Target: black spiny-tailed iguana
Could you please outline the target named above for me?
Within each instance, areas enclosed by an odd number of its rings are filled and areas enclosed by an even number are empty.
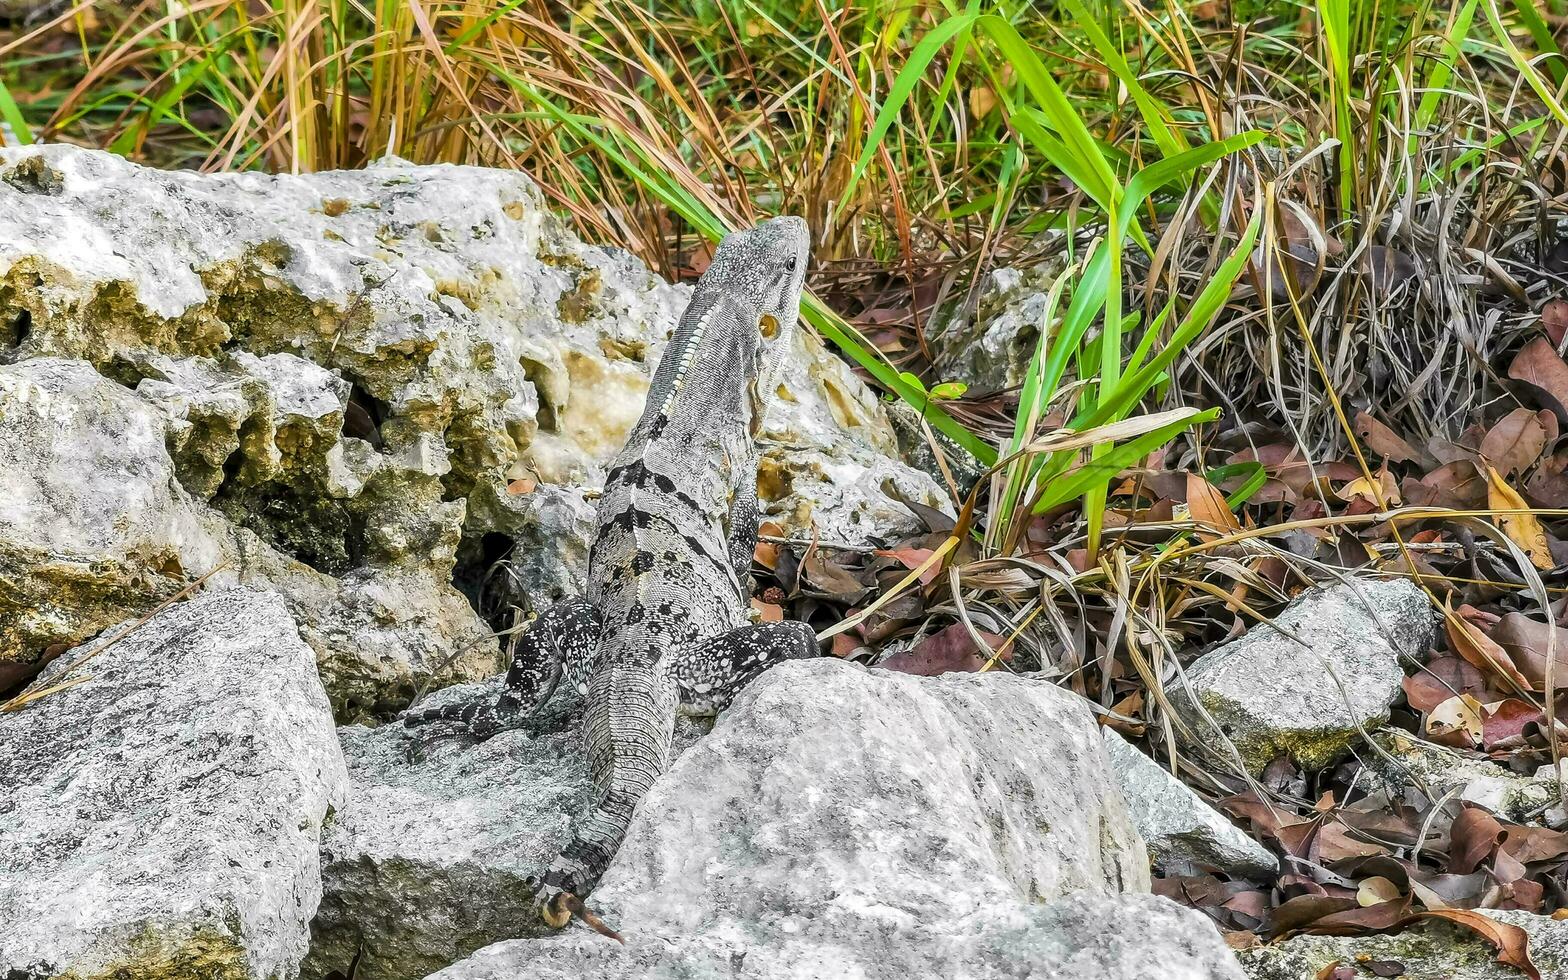
[[[542,614],[521,639],[502,696],[493,704],[453,706],[410,715],[408,724],[461,719],[483,735],[544,704],[563,675],[587,697],[585,739],[593,782],[593,806],[539,885],[547,923],[563,927],[603,873],[627,832],[634,808],[668,764],[676,711],[701,714],[723,709],[743,684],[776,662],[817,654],[812,628],[800,622],[751,624],[748,579],[757,533],[755,436],[796,325],[809,248],[806,226],[799,218],[781,217],[729,236],[720,244],[655,372],[644,413],[609,471],[598,509],[584,596],[561,601]]]

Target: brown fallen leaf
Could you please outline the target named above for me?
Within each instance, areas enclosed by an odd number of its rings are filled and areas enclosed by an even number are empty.
[[[1408,478],[1400,485],[1406,501],[1417,506],[1443,506],[1459,509],[1471,509],[1486,499],[1487,482],[1470,460],[1462,459],[1443,464],[1418,480]]]
[[[1448,863],[1448,871],[1455,874],[1468,874],[1477,870],[1493,853],[1503,839],[1504,833],[1502,826],[1492,814],[1478,807],[1464,806],[1451,824]]]
[[[1532,725],[1545,725],[1544,710],[1517,698],[1506,698],[1495,702],[1483,703],[1482,719],[1483,723],[1483,747],[1490,752],[1522,747],[1525,743],[1524,731]]]
[[[1565,335],[1568,335],[1568,300],[1562,299],[1552,299],[1543,305],[1540,315],[1540,324],[1542,328],[1546,332],[1554,347],[1561,345]]]
[[[1486,473],[1489,481],[1488,506],[1493,512],[1501,529],[1526,555],[1537,568],[1543,570],[1551,569],[1555,564],[1544,528],[1519,493],[1507,484],[1494,467],[1486,466]]]
[[[1388,460],[1397,462],[1421,460],[1423,454],[1386,425],[1374,418],[1364,410],[1356,415],[1353,425],[1354,431],[1374,453]]]
[[[1554,680],[1559,690],[1568,682],[1568,629],[1556,627],[1518,612],[1511,612],[1502,616],[1489,635],[1506,653],[1521,675],[1525,677],[1534,691],[1545,691],[1545,677],[1549,645],[1556,664]]]
[[[1440,919],[1454,923],[1478,935],[1498,950],[1497,961],[1520,969],[1532,980],[1541,980],[1541,974],[1529,957],[1529,935],[1520,927],[1505,923],[1473,910],[1448,908],[1428,910],[1414,914],[1411,920],[1430,919]]]
[[[1539,460],[1550,435],[1555,436],[1557,429],[1556,417],[1546,410],[1535,412],[1525,408],[1517,408],[1496,423],[1482,440],[1480,452],[1503,477],[1522,473]]]
[[[950,672],[972,672],[981,670],[1005,641],[1005,637],[979,630],[989,646],[985,651],[977,649],[969,632],[962,623],[953,623],[936,633],[918,642],[913,648],[893,654],[875,667],[922,676],[933,676]],[[1004,653],[1002,659],[1006,661],[1011,653]]]
[[[1456,613],[1445,599],[1444,614],[1444,625],[1451,648],[1468,662],[1487,675],[1499,678],[1523,694],[1532,690],[1530,682],[1518,669],[1502,647],[1467,618]]]
[[[1483,703],[1496,699],[1489,696],[1491,692],[1482,673],[1475,667],[1458,656],[1436,657],[1416,673],[1406,677],[1403,686],[1410,706],[1421,713],[1429,712],[1444,700],[1459,694],[1470,694]]]
[[[1568,422],[1568,365],[1557,353],[1553,344],[1543,337],[1537,337],[1524,346],[1509,365],[1508,376],[1529,386],[1537,395],[1543,408],[1552,410],[1560,421]]]
[[[1190,517],[1199,524],[1225,531],[1234,531],[1240,527],[1222,492],[1199,474],[1189,473],[1186,477],[1187,503]],[[1206,541],[1218,540],[1220,534],[1200,532],[1199,537]]]

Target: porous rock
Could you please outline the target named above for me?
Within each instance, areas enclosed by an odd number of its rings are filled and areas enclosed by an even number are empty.
[[[588,782],[580,737],[568,728],[550,732],[506,731],[482,742],[428,730],[417,735],[399,724],[380,727],[346,726],[339,732],[351,779],[350,800],[323,840],[324,901],[314,923],[311,952],[301,973],[308,980],[347,973],[356,959],[359,980],[419,978],[488,943],[503,938],[541,934],[545,931],[526,879],[541,872],[569,838],[571,820],[586,803]],[[454,698],[493,698],[500,688],[491,683],[446,688],[431,704]]]
[[[1362,735],[1386,721],[1391,705],[1401,693],[1402,658],[1425,658],[1432,640],[1435,621],[1427,594],[1409,581],[1358,579],[1308,593],[1294,601],[1270,623],[1256,623],[1241,637],[1198,657],[1168,689],[1181,723],[1176,730],[1188,745],[1230,763],[1229,742],[1248,771],[1257,775],[1275,758],[1288,757],[1304,769],[1317,770],[1339,760]]]
[[[459,602],[450,581],[479,582],[500,555],[516,558],[500,594],[470,589],[473,604],[498,619],[579,587],[590,507],[608,461],[641,411],[650,378],[690,291],[661,281],[629,254],[583,244],[545,210],[539,190],[520,173],[472,167],[415,166],[393,158],[363,171],[271,176],[154,171],[106,153],[48,145],[0,149],[0,364],[68,358],[137,393],[142,408],[119,396],[91,422],[105,433],[128,425],[138,464],[121,468],[132,493],[125,506],[132,528],[200,518],[247,583],[287,595],[344,719],[395,709],[420,682],[478,679],[501,665],[494,641],[468,646],[486,622]],[[889,460],[895,442],[882,405],[842,362],[802,335],[764,426],[763,512],[793,533],[857,542],[895,537],[920,526],[900,498],[949,507],[929,476]],[[114,541],[53,576],[70,587],[10,599],[26,637],[0,636],[0,661],[35,662],[52,643],[82,638],[213,567],[219,559],[209,544],[171,551],[155,539],[127,566]],[[52,451],[40,417],[27,439],[6,445],[24,469]],[[387,598],[414,586],[407,610],[388,607]],[[396,651],[434,621],[429,644]],[[0,543],[0,575],[20,565]],[[73,386],[103,390],[77,369]]]
[[[140,626],[129,626],[56,659],[30,690],[69,684],[0,719],[0,972],[13,980],[135,977],[150,980],[230,980],[292,977],[306,951],[308,927],[320,897],[319,845],[322,828],[344,797],[348,779],[314,661],[280,597],[238,589],[205,593],[171,606]]]
[[[1358,971],[1355,976],[1395,976],[1408,980],[1517,980],[1525,974],[1515,967],[1498,962],[1499,949],[1474,932],[1445,921],[1429,920],[1409,926],[1394,934],[1370,934],[1351,936],[1297,935],[1278,943],[1246,949],[1238,954],[1244,972],[1252,980],[1297,980],[1325,976],[1336,963]],[[1528,935],[1528,955],[1542,978],[1568,977],[1568,921],[1517,910],[1477,909],[1478,913],[1522,930]],[[1373,972],[1374,963],[1382,972]]]
[[[350,776],[350,797],[323,839],[323,901],[312,927],[312,947],[300,974],[307,980],[352,974],[359,980],[414,980],[498,940],[546,934],[528,879],[540,877],[569,839],[572,823],[589,800],[589,779],[580,733],[582,699],[563,688],[544,711],[520,727],[477,742],[459,725],[440,724],[423,728],[346,726],[338,730]],[[455,685],[433,693],[420,707],[494,700],[502,688],[499,677],[483,683]],[[673,749],[678,755],[707,729],[704,721],[680,719]]]
[[[158,410],[80,361],[42,358],[0,368],[0,665],[32,663],[51,644],[73,644],[111,625],[139,614],[180,589],[190,575],[210,570],[220,550],[204,527],[201,512],[180,485],[166,447],[163,417]]]
[[[435,975],[442,980],[536,977],[1088,976],[1205,978],[1238,976],[1218,933],[1194,913],[1144,894],[1149,886],[1147,859],[1107,767],[1099,736],[1087,708],[1047,682],[991,673],[921,678],[825,659],[784,663],[753,681],[709,735],[686,752],[641,802],[626,840],[593,897],[594,906],[627,937],[624,948],[578,928],[543,939],[498,943]]]
[[[1400,728],[1386,727],[1373,733],[1373,740],[1381,751],[1365,753],[1363,763],[1369,775],[1379,776],[1389,791],[1406,793],[1417,789],[1425,800],[1415,802],[1422,804],[1448,798],[1477,806],[1507,819],[1523,823],[1552,815],[1552,804],[1558,799],[1557,780],[1550,765],[1540,767],[1534,775],[1517,774],[1483,755],[1466,753],[1425,741]]]
[[[951,312],[930,338],[936,371],[943,380],[964,382],[979,391],[996,391],[1020,386],[1037,347],[1042,329],[1048,325],[1051,286],[1066,267],[1066,241],[1060,245],[1060,254],[1031,265],[1000,267],[989,272],[980,282],[972,309],[961,308]],[[1066,307],[1066,291],[1058,299],[1058,313]]]
[[[1148,846],[1155,865],[1168,874],[1191,875],[1203,869],[1219,870],[1238,876],[1266,876],[1278,871],[1278,860],[1273,854],[1205,802],[1198,794],[1111,729],[1102,729],[1106,751],[1135,827]]]

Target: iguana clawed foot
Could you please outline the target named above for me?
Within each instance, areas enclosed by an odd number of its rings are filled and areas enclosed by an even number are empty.
[[[624,939],[593,912],[572,892],[558,892],[544,904],[541,914],[547,925],[554,929],[564,928],[570,921],[574,914],[595,931],[624,945]]]

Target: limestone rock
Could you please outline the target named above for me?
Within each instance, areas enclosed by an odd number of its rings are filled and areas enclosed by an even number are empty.
[[[46,469],[50,486],[86,465],[85,489],[48,491],[102,501],[85,525],[131,537],[61,559],[38,551],[38,542],[8,530],[14,503],[0,500],[0,581],[23,583],[0,601],[0,662],[33,663],[51,643],[74,641],[130,615],[227,558],[247,584],[284,593],[321,661],[331,697],[347,719],[396,710],[417,684],[481,678],[501,666],[494,641],[467,646],[486,629],[479,612],[461,610],[456,578],[485,615],[500,623],[511,606],[534,607],[579,585],[593,496],[634,419],[690,290],[661,281],[629,254],[583,244],[545,210],[539,190],[518,172],[388,161],[363,171],[274,176],[151,171],[108,153],[49,145],[0,149],[0,365],[82,362],[127,390],[104,395],[76,422],[77,393],[109,391],[77,367],[63,405],[33,411],[27,430],[0,435],[0,456],[20,471]],[[764,513],[795,532],[857,543],[900,535],[920,525],[901,499],[948,506],[929,476],[890,460],[895,438],[878,398],[815,340],[802,336],[764,427]],[[54,423],[93,426],[95,439],[129,427],[117,471],[48,444]],[[503,592],[484,591],[495,558],[510,554]],[[175,548],[167,538],[194,521],[207,529]],[[106,500],[116,477],[130,489],[121,505]],[[17,569],[38,565],[46,574],[25,579]]]
[[[52,353],[85,358],[107,372],[148,356],[210,356],[234,346],[258,358],[285,352],[303,357],[351,382],[391,457],[426,435],[443,443],[452,469],[441,477],[449,499],[482,484],[526,477],[554,485],[592,485],[640,412],[649,377],[690,292],[661,282],[629,255],[582,244],[544,210],[538,190],[521,174],[470,167],[416,167],[394,159],[365,171],[275,177],[249,173],[206,176],[145,170],[108,154],[49,145],[0,151],[0,176],[28,171],[0,210],[0,323],[10,323],[16,358]],[[801,507],[817,480],[856,479],[894,444],[891,429],[875,398],[840,361],[803,339],[764,435],[781,467],[790,467],[790,453],[813,446],[827,453],[835,466],[803,470],[790,497],[770,502],[781,517],[811,515],[828,535],[840,532],[837,495],[825,492],[821,506]],[[912,470],[899,474],[906,488],[941,505],[936,486]]]
[[[1340,759],[1354,742],[1387,719],[1390,706],[1401,693],[1402,657],[1424,658],[1433,638],[1434,618],[1426,593],[1406,580],[1357,580],[1310,593],[1294,601],[1271,624],[1255,624],[1245,635],[1199,657],[1169,689],[1174,705],[1185,725],[1189,743],[1228,761],[1224,740],[1232,742],[1248,771],[1258,775],[1273,758],[1288,756],[1305,769],[1317,770]]]
[[[1045,681],[989,673],[920,678],[823,659],[783,663],[749,685],[709,735],[681,756],[638,807],[630,833],[592,899],[599,911],[628,937],[624,948],[583,931],[495,945],[436,975],[443,980],[514,977],[1109,976],[1236,977],[1229,952],[1200,916],[1143,894],[1149,887],[1146,853],[1128,819],[1088,709]]]
[[[85,362],[42,358],[0,368],[0,663],[32,663],[52,644],[74,644],[117,622],[140,615],[218,562],[219,548],[206,531],[199,509],[180,485],[166,447],[163,415],[130,391],[98,375]]]
[[[1476,805],[1505,818],[1519,822],[1532,822],[1551,812],[1551,805],[1557,798],[1557,781],[1549,765],[1540,768],[1534,776],[1520,775],[1480,755],[1470,755],[1417,738],[1405,730],[1389,727],[1374,732],[1374,740],[1383,752],[1365,754],[1364,763],[1370,772],[1380,776],[1390,791],[1420,790],[1426,801],[1434,801],[1453,793],[1453,800]]]
[[[499,943],[431,976],[429,980],[676,980],[819,980],[828,976],[890,980],[917,977],[952,977],[974,980],[1026,977],[1036,980],[1243,980],[1245,975],[1205,917],[1159,896],[1132,894],[1116,896],[1081,893],[1034,905],[1011,904],[986,920],[974,922],[967,936],[945,931],[922,937],[919,943],[888,948],[876,930],[866,937],[876,950],[809,950],[816,937],[808,933],[792,940],[783,956],[765,945],[743,946],[714,936],[628,937],[624,948],[581,930],[542,940]]]
[[[301,971],[305,980],[346,973],[356,958],[356,980],[415,980],[492,942],[547,933],[526,880],[542,874],[569,839],[571,824],[588,805],[589,779],[580,733],[582,699],[565,689],[525,729],[507,730],[478,743],[457,725],[412,730],[396,724],[373,728],[349,725],[338,730],[351,780],[349,800],[323,840],[323,902],[312,928],[312,950]],[[483,683],[456,685],[433,693],[421,706],[494,700],[501,691],[500,677]],[[709,727],[705,721],[680,719],[673,748],[678,756]]]
[[[147,623],[65,654],[36,681],[34,689],[79,680],[0,720],[0,976],[16,979],[133,976],[196,980],[292,977],[306,950],[309,923],[320,897],[319,845],[322,828],[344,797],[348,779],[313,659],[280,597],[240,589],[205,593],[162,611]]]
[[[340,720],[362,720],[388,716],[405,707],[422,684],[444,684],[489,675],[499,668],[496,642],[488,628],[461,594],[420,564],[402,563],[391,566],[359,568],[336,580],[328,580],[321,591],[309,591],[275,579],[274,584],[286,592],[300,612],[301,634],[318,654],[319,669]]]
[[[1199,795],[1108,727],[1101,730],[1106,750],[1135,827],[1148,846],[1155,864],[1169,874],[1197,874],[1200,866],[1242,876],[1269,876],[1278,870],[1278,859],[1257,841],[1208,805]]]
[[[1060,254],[1031,266],[995,268],[981,281],[974,311],[956,310],[930,337],[936,371],[943,380],[962,381],[980,391],[996,391],[1021,385],[1034,353],[1049,310],[1048,299],[1052,283],[1066,268],[1066,243],[1062,243]],[[1057,302],[1056,317],[1065,312],[1068,297],[1065,290]]]
[[[569,839],[571,820],[587,803],[588,779],[579,734],[571,729],[534,735],[524,731],[506,731],[478,744],[466,738],[415,736],[399,724],[373,729],[353,725],[339,730],[351,780],[350,801],[323,840],[324,900],[314,925],[311,953],[301,976],[318,980],[334,970],[344,974],[359,954],[358,980],[416,980],[486,944],[504,938],[542,934],[545,930],[525,879],[542,871]],[[497,691],[492,685],[464,685],[449,692],[491,698]]]
[[[1398,933],[1351,936],[1298,935],[1278,943],[1245,950],[1238,954],[1244,972],[1252,980],[1299,980],[1321,976],[1336,961],[1359,970],[1358,976],[1373,976],[1367,968],[1372,963],[1401,965],[1397,973],[1383,973],[1413,980],[1516,980],[1525,975],[1516,968],[1497,962],[1497,948],[1470,931],[1442,921],[1427,921],[1408,927]],[[1482,914],[1526,931],[1530,958],[1543,978],[1568,977],[1568,921],[1516,910],[1479,909]]]
[[[448,582],[427,565],[404,563],[362,568],[335,579],[290,558],[198,501],[180,484],[178,453],[199,444],[274,443],[272,433],[289,428],[300,415],[278,386],[230,379],[216,363],[160,362],[158,381],[141,380],[135,393],[101,376],[85,362],[43,357],[0,366],[0,663],[19,673],[53,645],[76,643],[117,622],[142,615],[195,577],[216,571],[212,585],[242,584],[283,594],[318,659],[333,702],[346,719],[391,712],[405,704],[418,684],[488,676],[500,667],[498,651],[482,620]],[[447,568],[459,534],[461,504],[433,511],[447,516]],[[254,396],[265,409],[266,425],[250,433]],[[222,472],[222,461],[211,453],[202,456]]]

